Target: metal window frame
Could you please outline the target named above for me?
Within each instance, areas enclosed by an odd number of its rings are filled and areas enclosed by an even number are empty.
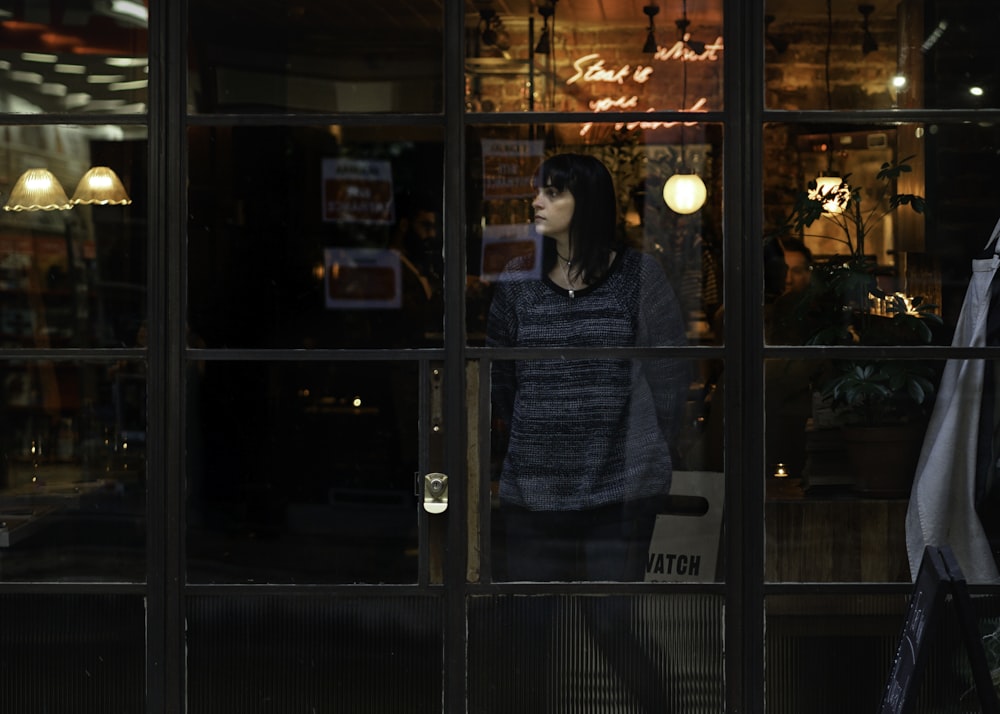
[[[382,351],[318,351],[305,355],[293,350],[194,350],[186,347],[186,135],[189,127],[204,124],[304,125],[326,122],[331,116],[311,114],[187,115],[187,2],[159,0],[149,6],[149,108],[146,116],[42,114],[4,116],[5,124],[147,124],[149,133],[148,349],[84,350],[0,350],[0,359],[147,358],[149,367],[148,404],[147,578],[145,583],[0,583],[1,592],[114,593],[145,594],[147,605],[147,713],[168,714],[186,711],[185,598],[223,588],[228,592],[288,592],[300,586],[204,586],[185,583],[185,366],[193,359],[306,359],[393,358]],[[727,474],[724,584],[706,590],[726,597],[726,710],[763,713],[765,707],[763,646],[767,595],[793,593],[906,593],[905,584],[770,584],[764,582],[764,458],[762,434],[750,432],[764,422],[763,363],[768,357],[828,357],[842,354],[839,348],[765,347],[763,337],[762,290],[762,186],[743,177],[763,176],[762,132],[766,122],[831,123],[1000,119],[1000,110],[770,111],[764,105],[764,2],[724,0],[724,110],[704,117],[724,125],[724,176],[725,293],[727,303],[745,307],[727,311],[724,346],[710,353],[731,365],[725,399]],[[465,132],[475,124],[528,121],[525,114],[466,115],[464,108],[464,3],[448,3],[444,7],[444,36],[443,58],[445,97],[441,115],[336,115],[337,122],[362,125],[425,124],[443,128],[447,166],[459,168],[445,173],[445,207],[466,206]],[[463,711],[465,692],[465,603],[469,593],[506,592],[505,585],[467,585],[464,568],[451,568],[439,593],[446,611],[445,683],[448,711]],[[447,338],[443,347],[426,355],[458,365],[487,354],[464,344],[464,299],[446,301]],[[464,373],[458,369],[445,377],[446,420],[464,434]],[[520,586],[517,592],[651,592],[649,585],[582,585]],[[463,241],[453,239],[445,280],[447,293],[463,296],[465,261]],[[424,582],[409,586],[306,586],[333,594],[435,589]],[[924,357],[1000,357],[1000,350],[920,348]],[[449,552],[464,555],[468,536],[464,519],[453,518],[446,537]],[[457,436],[445,455],[447,470],[464,473],[465,437]],[[444,211],[444,235],[463,236],[465,224],[461,209]],[[593,116],[542,112],[530,114],[532,122],[572,122]],[[893,348],[851,349],[851,356],[885,357],[914,351]],[[451,509],[464,514],[466,505],[461,489],[453,490]],[[705,592],[706,588],[679,586],[663,592]],[[684,115],[664,111],[666,119]]]

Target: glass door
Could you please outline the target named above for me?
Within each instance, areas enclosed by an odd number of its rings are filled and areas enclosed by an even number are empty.
[[[445,472],[442,453],[452,425],[445,423],[445,254],[444,193],[446,149],[443,97],[444,14],[440,3],[284,3],[215,1],[191,3],[187,13],[189,66],[184,132],[185,200],[183,371],[186,430],[182,601],[187,709],[191,714],[238,708],[242,711],[438,712],[445,699],[447,594],[443,545],[453,514],[424,509],[425,475]],[[442,509],[449,494],[435,477],[426,481],[427,498]]]

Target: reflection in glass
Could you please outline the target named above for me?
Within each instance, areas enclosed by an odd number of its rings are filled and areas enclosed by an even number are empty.
[[[10,170],[4,208],[0,213],[0,301],[2,308],[0,339],[5,347],[79,347],[134,346],[144,313],[146,277],[145,200],[130,201],[129,194],[141,197],[145,181],[145,130],[108,126],[6,126],[0,136],[0,160]],[[96,189],[88,183],[98,169],[103,183],[110,182],[111,192]]]
[[[993,68],[996,64],[997,51],[995,39],[1000,28],[1000,17],[973,4],[958,4],[944,0],[858,5],[826,2],[825,12],[811,12],[811,6],[768,0],[765,54],[767,73],[766,101],[769,109],[873,109],[906,108],[969,109],[998,106],[1000,91]],[[815,68],[820,67],[825,81],[817,83]]]
[[[992,148],[1000,138],[996,125],[958,123],[843,125],[818,133],[815,126],[776,123],[765,126],[764,207],[765,219],[763,243],[766,341],[770,344],[841,345],[905,345],[948,344],[968,286],[970,261],[981,254],[996,221],[991,175],[1000,170],[1000,161]],[[826,210],[824,197],[809,196],[816,178],[830,169],[844,179],[837,199],[845,210],[836,214]]]
[[[843,110],[903,108],[970,109],[1000,106],[1000,86],[993,68],[997,65],[998,53],[995,38],[1000,30],[1000,16],[975,5],[936,0],[877,4],[846,4],[827,1],[823,11],[817,12],[811,6],[768,0],[765,50],[766,102],[769,110]],[[821,68],[823,81],[816,81],[816,67]]]
[[[864,581],[893,582],[909,579],[904,520],[914,477],[943,364],[936,360],[900,358],[840,360],[800,359],[766,360],[765,365],[765,433],[767,504],[767,578],[788,581]],[[857,536],[844,540],[845,528]]]
[[[12,712],[47,708],[60,711],[143,711],[147,701],[146,656],[147,600],[142,593],[63,592],[34,592],[4,593],[0,600],[0,647],[5,652],[18,654],[6,657],[3,673],[4,686],[0,690],[0,710]]]
[[[558,433],[525,411],[532,398],[516,395],[512,414],[502,406],[502,390],[494,389],[490,472],[493,482],[492,551],[495,580],[588,580],[715,581],[722,565],[716,562],[723,497],[723,376],[721,365],[707,361],[698,364],[666,358],[637,360],[567,359],[503,361],[495,362],[494,385],[505,366],[515,369],[525,383],[547,363],[558,364],[569,374],[586,375],[586,387],[568,388],[554,381],[566,428]],[[653,389],[670,453],[665,464],[658,464],[657,438],[646,433],[640,406],[627,419],[627,432],[613,440],[619,447],[606,453],[601,418],[611,416],[612,404],[601,389],[609,377],[596,374],[618,369],[644,380],[665,371],[683,378],[682,392],[674,394]],[[545,484],[532,478],[532,459],[545,464]],[[641,492],[656,487],[655,497],[605,495],[601,489],[629,494]],[[524,424],[541,431],[543,439],[525,443]],[[690,528],[691,548],[680,554],[674,547]],[[640,404],[642,388],[632,388],[633,401]],[[586,481],[589,472],[598,471],[598,485]],[[611,498],[598,506],[583,499]],[[630,394],[629,385],[616,386],[617,393]],[[579,465],[581,461],[597,464],[592,468]]]
[[[378,113],[385,112],[439,112],[442,106],[443,4],[432,0],[414,0],[403,6],[347,0],[309,0],[288,8],[263,0],[206,0],[191,4],[189,11],[191,111],[200,113],[221,111]]]
[[[189,313],[192,326],[208,346],[309,347],[439,347],[443,337],[443,236],[440,224],[443,150],[438,132],[392,127],[198,127],[190,131]]]
[[[95,112],[134,114],[146,112],[148,98],[147,3],[134,0],[117,0],[104,3],[51,4],[27,2],[12,4],[0,16],[0,111],[25,114]]]
[[[724,710],[723,597],[701,594],[618,596],[475,596],[469,599],[468,649],[470,710],[482,712],[620,711],[625,712],[704,712]],[[497,642],[511,643],[499,648]]]
[[[482,126],[469,129],[470,161],[483,165],[482,176],[474,174],[467,193],[473,198],[467,224],[468,285],[466,309],[469,341],[480,344],[484,341],[489,307],[508,263],[514,258],[531,261],[531,275],[542,276],[543,242],[533,224],[535,191],[531,182],[543,159],[561,153],[578,153],[595,157],[609,169],[614,183],[617,220],[612,239],[652,255],[660,265],[680,303],[688,344],[722,344],[722,273],[723,239],[721,230],[722,128],[714,124],[703,124],[642,126],[599,124],[559,124],[548,127],[542,139],[530,128]],[[663,200],[663,186],[684,164],[696,171],[707,185],[707,202],[692,214],[676,214]]]
[[[467,14],[466,107],[469,112],[591,111],[597,113],[612,111],[654,112],[683,110],[722,111],[722,2],[712,0],[692,6],[689,14],[687,3],[669,8],[651,3],[641,10],[641,4],[591,1],[571,3],[541,2],[510,9],[482,7],[478,15]],[[655,19],[646,11],[657,10]],[[688,67],[686,78],[681,67]]]
[[[79,579],[109,579],[142,580],[144,572],[144,542],[146,410],[146,385],[144,363],[127,361],[110,364],[8,361],[2,367],[4,398],[0,410],[3,437],[0,486],[3,520],[0,530],[0,572],[4,579],[74,580]]]
[[[864,595],[856,593],[849,597],[842,595],[769,595],[766,602],[766,639],[764,644],[767,700],[767,712],[791,712],[814,709],[814,702],[823,701],[823,711],[851,711],[865,708],[881,701],[896,655],[901,624],[906,616],[908,599],[905,595]],[[930,652],[914,699],[930,711],[961,712],[959,701],[964,691],[973,685],[971,676],[956,667],[956,661],[965,657],[957,652],[960,645],[960,627],[944,625]]]
[[[188,559],[190,580],[202,582],[415,582],[417,561],[414,477],[419,465],[418,432],[418,371],[416,363],[225,363],[208,361],[189,372]]]
[[[287,593],[193,595],[186,600],[186,660],[188,664],[187,699],[192,712],[230,711],[235,701],[246,702],[250,710],[259,710],[250,700],[266,709],[279,701],[283,711],[352,712],[440,712],[444,685],[443,598],[424,595],[378,595],[368,591],[361,595],[310,593],[301,588],[291,596]]]

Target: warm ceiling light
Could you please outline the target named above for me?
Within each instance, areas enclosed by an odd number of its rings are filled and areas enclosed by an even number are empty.
[[[144,4],[130,0],[111,0],[110,9],[112,13],[137,20],[143,23],[148,23],[148,11]]]
[[[30,52],[21,52],[21,59],[25,61],[44,63],[52,64],[58,62],[58,56],[53,54]]]
[[[809,198],[813,200],[822,200],[824,211],[831,214],[839,214],[844,212],[851,195],[849,186],[843,182],[842,177],[830,175],[821,175],[815,179],[816,188],[809,191]]]
[[[82,37],[53,32],[45,32],[39,35],[39,39],[46,45],[55,49],[63,48],[74,49],[83,43]]]
[[[129,205],[131,201],[122,183],[116,173],[108,167],[102,166],[96,166],[88,170],[79,182],[70,201],[74,205]]]
[[[984,95],[984,89],[979,86],[973,86],[969,88],[969,93],[976,97],[980,97]]]
[[[654,17],[659,13],[659,6],[654,4],[650,4],[643,7],[643,12],[649,17],[649,23],[646,40],[642,50],[643,53],[652,54],[657,52],[658,46],[655,37],[655,28]]]
[[[67,197],[63,188],[54,175],[46,169],[33,168],[25,171],[17,180],[4,207],[4,211],[45,211],[70,209],[72,205]]]
[[[148,58],[144,57],[119,57],[108,57],[105,61],[106,65],[117,67],[146,67],[148,64]]]
[[[696,212],[704,205],[707,195],[706,187],[702,179],[695,172],[681,172],[672,175],[666,182],[663,189],[663,197],[666,204],[675,212],[681,214],[690,214]]]
[[[28,22],[15,20],[4,20],[1,24],[5,29],[16,32],[36,32],[48,29],[47,25],[43,23]]]
[[[88,105],[91,101],[92,98],[90,94],[86,93],[77,92],[68,94],[65,98],[64,105],[67,109],[78,109]]]
[[[764,19],[765,23],[765,38],[778,54],[784,54],[787,50],[789,46],[789,41],[781,36],[772,34],[769,29],[771,24],[776,20],[775,15],[766,15]]]
[[[86,81],[90,84],[110,84],[125,81],[126,79],[125,75],[115,74],[107,74],[105,75],[97,74],[88,75]]]
[[[108,87],[110,91],[122,91],[146,89],[148,86],[148,80],[146,79],[111,83]]]
[[[538,12],[543,18],[543,29],[539,41],[533,51],[537,54],[544,54],[548,55],[551,51],[551,44],[549,28],[549,19],[555,16],[555,2],[558,0],[552,0],[549,4],[538,6]]]
[[[50,96],[63,97],[67,95],[68,91],[67,85],[59,83],[50,83],[43,83],[40,89],[41,93]]]
[[[858,5],[858,10],[863,16],[862,30],[863,28],[862,50],[864,56],[879,49],[877,41],[870,31],[869,24],[869,18],[874,10],[874,6],[868,4]]]
[[[39,73],[16,70],[14,70],[9,73],[10,80],[31,84],[42,84],[44,80],[44,76]]]

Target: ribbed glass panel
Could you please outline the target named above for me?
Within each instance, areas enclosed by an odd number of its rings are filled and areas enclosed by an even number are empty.
[[[418,597],[354,598],[292,594],[288,595],[200,596],[187,600],[188,708],[189,714],[304,712],[349,712],[353,714],[438,713],[442,705],[442,619],[439,599]]]
[[[718,713],[724,709],[723,598],[697,595],[588,596],[474,596],[469,603],[469,710],[477,714],[519,712],[630,714],[671,711]]]
[[[771,596],[767,602],[766,668],[766,711],[770,714],[839,714],[846,711],[877,711],[893,664],[909,599],[903,596],[872,596],[818,595],[814,596]],[[954,611],[949,604],[945,609],[936,635],[926,641],[926,661],[915,691],[913,713],[959,714],[964,711],[979,711],[979,704],[973,691],[968,658]],[[986,618],[987,601],[976,599],[973,604],[983,611],[980,627],[983,634],[996,633],[999,620]],[[1000,651],[991,651],[989,636],[984,639],[989,665],[994,669],[1000,666]],[[971,709],[962,706],[963,694],[971,698]]]
[[[9,594],[0,596],[0,696],[0,712],[64,712],[76,714],[119,712],[143,712],[145,704],[145,607],[143,597],[134,595],[106,595]]]

